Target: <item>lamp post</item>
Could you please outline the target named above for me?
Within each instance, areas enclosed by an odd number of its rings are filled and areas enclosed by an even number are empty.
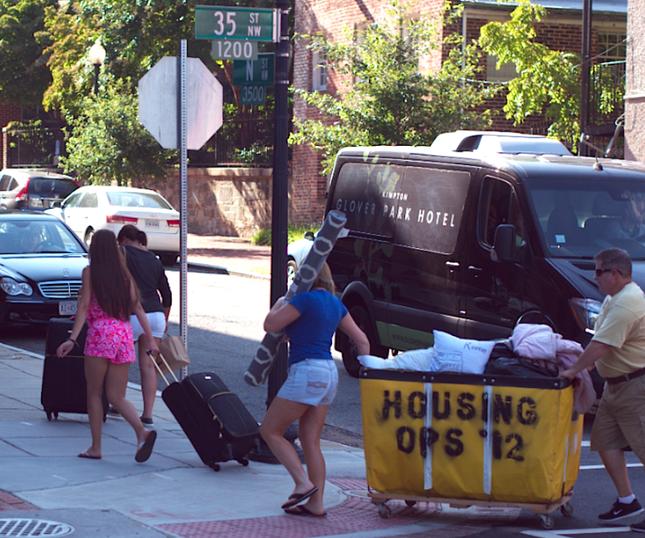
[[[97,40],[92,46],[89,50],[88,57],[89,61],[94,67],[94,96],[98,95],[99,85],[99,75],[101,66],[103,65],[105,60],[106,52],[103,46],[101,45],[100,40]]]

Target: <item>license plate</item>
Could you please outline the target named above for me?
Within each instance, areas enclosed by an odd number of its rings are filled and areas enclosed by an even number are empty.
[[[68,301],[59,301],[59,315],[69,316],[77,314],[77,301],[73,300]]]
[[[159,228],[160,225],[158,220],[150,220],[146,219],[145,222],[145,226],[151,228]]]

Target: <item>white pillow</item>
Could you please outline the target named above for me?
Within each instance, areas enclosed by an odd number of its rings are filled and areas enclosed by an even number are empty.
[[[485,366],[495,344],[495,341],[485,341],[462,339],[441,331],[433,330],[434,342],[434,351],[432,360],[430,370],[436,372],[451,372],[481,374],[484,372]]]

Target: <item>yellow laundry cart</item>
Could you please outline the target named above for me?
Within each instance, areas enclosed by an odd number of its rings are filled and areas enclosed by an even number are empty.
[[[573,411],[573,388],[568,380],[557,378],[529,378],[463,374],[410,372],[362,369],[360,382],[364,443],[369,493],[384,518],[392,512],[386,502],[391,499],[405,500],[409,506],[420,500],[447,503],[453,506],[509,506],[526,508],[540,515],[540,523],[546,529],[554,527],[553,512],[559,509],[565,517],[572,514],[571,498],[580,463],[583,418]]]

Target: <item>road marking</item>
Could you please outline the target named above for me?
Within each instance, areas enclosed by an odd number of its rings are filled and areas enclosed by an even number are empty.
[[[581,470],[591,470],[604,469],[604,465],[600,464],[593,464],[589,465],[582,465],[578,468]],[[628,463],[627,462],[626,467],[643,467],[643,463]]]
[[[530,530],[522,531],[522,534],[539,538],[550,538],[565,537],[574,535],[597,534],[607,534],[631,532],[631,527],[602,527],[600,528],[562,529],[564,530],[540,531]]]

